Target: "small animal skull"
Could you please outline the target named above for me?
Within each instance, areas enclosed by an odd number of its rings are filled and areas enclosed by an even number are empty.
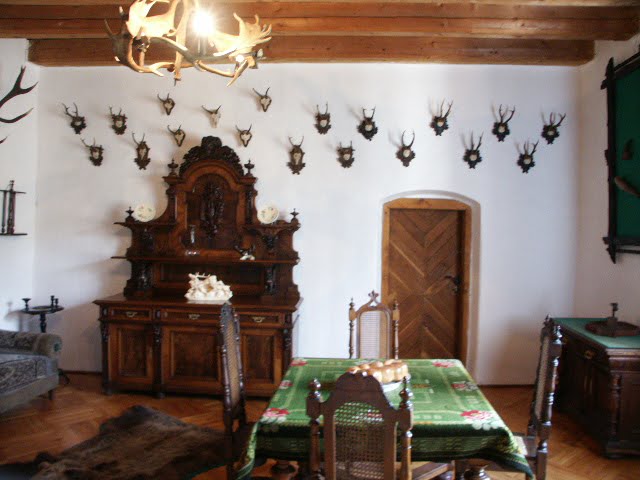
[[[326,105],[325,113],[320,113],[318,105],[317,107],[316,120],[315,127],[320,134],[326,134],[331,127],[331,116],[328,111],[328,102]]]
[[[396,154],[396,158],[400,160],[405,167],[408,167],[410,163],[415,157],[415,153],[411,148],[415,140],[415,132],[413,132],[413,136],[412,140],[409,144],[405,144],[404,140],[404,136],[406,132],[403,132],[401,142],[402,140],[402,146],[398,150]]]
[[[89,159],[94,166],[100,166],[103,160],[103,152],[104,150],[102,145],[97,145],[95,139],[93,141],[93,145],[89,145],[85,143],[84,139],[81,140],[84,146],[88,148],[89,152]]]
[[[559,128],[567,114],[560,115],[560,120],[556,123],[556,113],[551,113],[549,118],[549,122],[543,125],[543,129],[541,135],[547,142],[548,144],[552,144],[555,139],[559,137]]]
[[[471,144],[470,148],[466,149],[464,154],[463,159],[469,166],[470,169],[475,169],[476,165],[482,161],[482,158],[480,152],[480,148],[482,140],[483,135],[481,134],[477,144],[477,146],[474,142],[474,137],[472,132],[471,137]]]
[[[236,126],[236,128],[238,132],[238,136],[241,142],[244,147],[247,147],[252,138],[252,134],[251,132],[252,124],[247,130],[243,130],[241,129]]]
[[[448,108],[446,112],[444,112],[444,99],[440,106],[438,114],[433,115],[431,120],[430,126],[434,131],[437,136],[441,136],[443,132],[449,128],[448,121],[448,117],[451,111],[453,102],[449,102]]]
[[[203,106],[202,107],[209,115],[210,120],[213,128],[217,128],[219,121],[221,117],[221,113],[220,112],[221,106],[220,106],[216,109],[210,110]]]
[[[353,154],[355,150],[354,150],[352,146],[352,142],[350,142],[350,147],[342,147],[341,142],[337,148],[338,156],[338,160],[340,164],[341,164],[343,168],[350,168],[353,163],[355,159]]]
[[[534,154],[537,148],[538,142],[537,142],[531,146],[530,141],[525,141],[523,148],[523,152],[519,152],[519,158],[516,164],[522,169],[523,173],[528,173],[529,169],[533,168],[535,165],[534,158]]]
[[[75,112],[74,114],[69,113],[69,109],[66,105],[62,104],[65,110],[65,114],[71,118],[70,125],[76,134],[80,134],[83,129],[87,127],[85,117],[79,115],[77,106],[74,102]]]
[[[359,125],[358,130],[369,142],[378,131],[378,129],[373,119],[375,112],[375,108],[374,106],[371,116],[367,116],[364,108],[362,109],[363,113],[363,119]]]
[[[167,115],[170,115],[172,111],[175,106],[175,102],[170,96],[170,94],[167,94],[166,98],[161,98],[157,93],[157,97],[160,101]]]
[[[268,93],[270,89],[270,86],[263,95],[254,89],[252,90],[258,95],[259,99],[259,103],[261,107],[263,112],[267,112],[272,102],[272,98],[268,96]]]
[[[292,148],[289,153],[290,157],[290,161],[287,165],[291,170],[293,174],[299,175],[300,172],[306,165],[303,160],[305,153],[301,148],[301,146],[304,140],[304,136],[299,144],[294,144],[289,136],[289,142],[292,144]]]
[[[135,138],[135,134],[132,133],[133,140],[136,145],[136,157],[134,160],[135,162],[141,170],[145,169],[150,162],[149,153],[150,149],[145,141],[145,137],[144,133],[142,139],[139,143]]]
[[[499,107],[499,121],[494,122],[492,133],[497,137],[499,142],[503,142],[506,136],[510,135],[509,122],[513,117],[515,113],[515,107],[511,110],[507,107],[503,112],[502,108],[502,104]]]
[[[122,110],[121,108],[118,114],[114,114],[112,109],[113,108],[109,107],[110,115],[111,115],[112,123],[111,127],[117,135],[121,135],[125,132],[127,127],[126,122],[127,118],[126,115],[122,114]]]
[[[171,130],[170,126],[167,126],[168,131],[172,134],[175,141],[178,146],[182,146],[183,143],[186,136],[186,133],[181,129],[181,125],[180,125],[177,130]]]

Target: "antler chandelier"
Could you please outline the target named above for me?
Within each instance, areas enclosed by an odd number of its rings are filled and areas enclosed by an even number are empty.
[[[270,41],[271,25],[259,25],[259,17],[255,15],[255,23],[247,23],[234,13],[234,18],[239,22],[239,35],[233,35],[218,31],[215,27],[211,14],[200,7],[199,0],[134,0],[126,14],[120,7],[120,14],[122,21],[120,32],[115,35],[105,19],[105,23],[109,36],[112,40],[115,57],[118,62],[139,73],[151,73],[164,76],[159,70],[164,68],[173,73],[175,81],[181,80],[181,67],[192,66],[198,70],[213,73],[230,78],[229,86],[248,68],[257,68],[259,59],[263,56],[262,50],[255,47]],[[164,44],[175,52],[175,59],[146,65],[145,57],[152,44]],[[210,63],[219,63],[226,57],[236,64],[232,70],[224,70],[212,67]],[[168,9],[163,13],[149,16],[150,9],[157,3],[168,4]],[[133,57],[137,52],[137,59]]]

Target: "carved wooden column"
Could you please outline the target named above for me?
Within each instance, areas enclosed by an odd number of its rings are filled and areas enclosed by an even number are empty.
[[[161,323],[160,325],[161,311],[156,309],[155,314],[155,320],[152,326],[153,332],[153,358],[154,368],[153,391],[157,399],[158,398],[164,398],[163,384],[162,381],[163,377],[162,366],[162,347],[163,331]]]
[[[109,366],[109,325],[106,320],[108,313],[108,309],[105,307],[101,308],[100,331],[101,335],[102,351],[102,384],[103,392],[107,395],[112,395],[112,389]]]

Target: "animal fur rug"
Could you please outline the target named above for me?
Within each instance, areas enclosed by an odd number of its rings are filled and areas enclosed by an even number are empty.
[[[153,409],[138,405],[127,409],[121,416],[110,419],[101,425],[99,433],[94,437],[66,450],[56,457],[40,454],[38,472],[33,478],[39,480],[144,480],[150,479],[175,480],[189,478],[199,473],[224,464],[224,432],[188,424]]]

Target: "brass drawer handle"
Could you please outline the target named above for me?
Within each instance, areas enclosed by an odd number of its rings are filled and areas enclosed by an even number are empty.
[[[251,316],[252,320],[256,323],[262,323],[266,318],[267,317],[261,316]]]
[[[125,311],[125,313],[126,317],[130,318],[134,318],[137,314],[139,312],[131,311]]]
[[[594,358],[595,354],[592,350],[586,350],[584,353],[584,358],[588,360],[590,360]]]
[[[194,313],[190,313],[192,314],[188,314],[188,318],[191,320],[196,320],[200,318],[200,314]]]

